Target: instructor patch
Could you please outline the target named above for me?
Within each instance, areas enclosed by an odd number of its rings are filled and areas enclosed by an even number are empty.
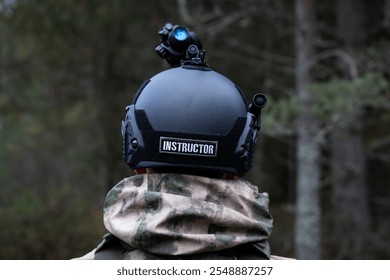
[[[160,143],[159,152],[162,153],[174,154],[187,155],[198,156],[213,157],[217,156],[218,141],[210,141],[190,139],[174,138],[164,137],[160,137]]]

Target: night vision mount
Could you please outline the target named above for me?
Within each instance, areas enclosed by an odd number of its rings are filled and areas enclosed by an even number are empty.
[[[200,40],[196,34],[188,29],[187,27],[178,25],[172,25],[171,23],[167,23],[158,33],[160,38],[161,43],[155,48],[156,53],[161,57],[165,59],[172,67],[178,67],[183,64],[187,64],[202,65],[207,66],[207,64],[204,60],[205,52],[202,48],[202,44]]]
[[[206,51],[202,49],[202,44],[199,38],[194,32],[189,30],[187,27],[179,25],[174,25],[170,23],[166,23],[163,28],[159,31],[160,43],[155,49],[156,53],[162,58],[166,60],[172,67],[178,67],[182,65],[191,65],[204,66],[208,67],[207,63],[204,59]],[[256,121],[254,125],[254,129],[261,130],[261,112],[267,103],[267,99],[265,95],[261,93],[257,93],[252,97],[252,102],[249,106],[249,112],[253,114]]]

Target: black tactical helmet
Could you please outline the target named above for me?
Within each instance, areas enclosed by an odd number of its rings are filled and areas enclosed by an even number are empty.
[[[133,169],[156,168],[168,168],[180,170],[195,170],[220,173],[228,173],[236,175],[243,175],[251,168],[253,153],[260,124],[259,111],[265,104],[266,100],[263,95],[256,95],[258,100],[254,100],[255,105],[248,106],[238,87],[226,77],[212,70],[204,63],[190,63],[186,62],[179,67],[167,70],[159,73],[143,83],[135,96],[132,104],[126,108],[126,117],[122,123],[123,151],[124,160]],[[249,107],[258,108],[258,113]]]

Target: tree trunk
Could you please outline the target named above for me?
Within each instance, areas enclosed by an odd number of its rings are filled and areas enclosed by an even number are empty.
[[[384,6],[384,19],[383,23],[384,27],[388,29],[389,27],[390,29],[390,0],[386,0]]]
[[[332,199],[333,209],[333,237],[336,250],[336,258],[339,259],[361,259],[364,240],[369,228],[369,221],[368,198],[366,194],[366,163],[365,154],[363,118],[360,113],[361,108],[356,108],[357,111],[356,116],[348,116],[349,122],[346,122],[344,117],[344,125],[336,124],[330,136],[331,144]],[[362,8],[358,0],[343,0],[337,2],[337,33],[342,44],[348,48],[358,48],[362,46],[365,36]],[[345,98],[346,102],[352,97],[347,95]]]
[[[347,126],[347,127],[335,129],[331,134],[331,143],[332,157],[331,162],[332,180],[333,220],[333,233],[335,238],[336,250],[336,259],[362,259],[361,255],[363,248],[363,243],[369,228],[369,220],[368,205],[366,191],[366,171],[363,134],[363,127],[361,119],[355,119],[354,123]]]
[[[311,77],[309,69],[310,62],[313,56],[314,48],[314,21],[313,2],[310,0],[295,0],[296,28],[295,38],[296,42],[296,85],[297,93],[301,106],[301,110],[297,120],[297,179],[296,186],[297,190],[296,203],[295,238],[295,257],[299,259],[321,259],[321,249],[320,244],[321,238],[320,229],[321,213],[319,197],[320,183],[320,144],[316,136],[319,130],[319,126],[318,121],[311,110],[311,106],[313,99],[309,93],[308,88],[311,82]]]

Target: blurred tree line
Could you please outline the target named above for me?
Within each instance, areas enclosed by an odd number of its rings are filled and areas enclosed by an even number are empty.
[[[269,102],[263,113],[263,126],[253,168],[245,177],[271,194],[271,212],[274,217],[274,232],[270,241],[273,253],[304,259],[390,259],[390,202],[390,89],[390,0],[367,1],[359,0],[321,1],[259,0],[145,1],[121,0],[112,1],[60,0],[0,0],[0,223],[1,259],[66,259],[81,255],[95,247],[104,232],[101,207],[105,194],[118,180],[133,174],[122,161],[120,125],[125,109],[142,81],[169,67],[153,52],[158,42],[157,32],[167,22],[187,25],[199,35],[207,52],[206,59],[214,70],[225,75],[241,86],[249,101],[253,94],[260,91],[267,94]]]

